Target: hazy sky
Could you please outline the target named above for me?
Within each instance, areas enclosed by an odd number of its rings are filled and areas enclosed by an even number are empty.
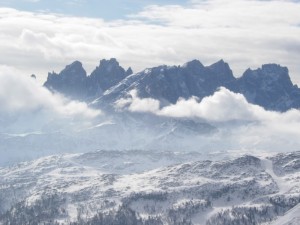
[[[89,73],[99,64],[99,59],[115,57],[125,67],[132,66],[135,71],[162,64],[177,65],[196,58],[206,65],[222,59],[229,63],[235,75],[239,76],[249,67],[255,69],[266,63],[276,63],[287,66],[294,82],[300,83],[300,1],[280,0],[192,0],[188,1],[170,0],[161,1],[141,0],[112,0],[108,1],[90,0],[0,0],[0,66],[10,67],[22,72],[26,76],[35,73],[40,80],[45,80],[48,71],[54,70],[58,72],[74,60],[80,60]]]

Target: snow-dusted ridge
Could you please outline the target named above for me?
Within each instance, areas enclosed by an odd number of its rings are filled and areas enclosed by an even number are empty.
[[[200,160],[202,156],[196,153],[184,153],[140,151],[103,151],[81,154],[71,154],[50,156],[0,169],[0,224],[26,224],[25,222],[38,220],[38,225],[43,222],[56,221],[63,224],[69,224],[81,220],[76,224],[85,224],[92,219],[97,221],[100,217],[107,221],[114,219],[116,224],[120,216],[130,224],[134,219],[139,224],[238,224],[280,224],[273,221],[281,221],[285,218],[297,221],[297,215],[300,199],[300,152],[279,154],[266,158],[247,155],[225,160]]]

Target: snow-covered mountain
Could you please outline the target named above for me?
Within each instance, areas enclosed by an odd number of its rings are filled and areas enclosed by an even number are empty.
[[[225,87],[230,90],[244,95],[249,102],[263,107],[269,110],[284,111],[294,108],[299,108],[300,104],[300,89],[291,82],[287,68],[274,64],[267,64],[256,70],[247,69],[245,73],[239,78],[234,77],[229,65],[225,62],[221,60],[209,66],[204,66],[199,60],[194,60],[186,63],[182,66],[167,66],[165,65],[146,69],[133,75],[130,67],[126,72],[115,59],[101,60],[100,65],[88,77],[79,62],[75,62],[68,66],[58,75],[54,73],[49,74],[45,86],[52,90],[57,91],[74,98],[84,99],[90,101],[97,99],[97,107],[102,107],[105,105],[113,105],[116,100],[126,97],[132,90],[136,90],[141,98],[145,98],[149,97],[160,100],[164,104],[176,103],[179,98],[189,99],[194,96],[200,99],[211,95],[220,87]]]
[[[300,152],[288,153],[265,156],[254,156],[246,155],[219,160],[203,160],[203,155],[194,152],[184,153],[144,151],[99,151],[82,154],[71,154],[50,156],[0,169],[0,224],[149,224],[212,224],[216,225],[239,224],[298,224],[299,220],[300,186]]]

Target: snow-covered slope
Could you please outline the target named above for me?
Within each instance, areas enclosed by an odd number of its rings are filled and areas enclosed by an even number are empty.
[[[299,204],[293,208],[287,212],[286,211],[285,215],[276,220],[275,222],[271,223],[271,225],[299,225],[300,223],[300,204]]]
[[[100,151],[93,153],[51,156],[5,168],[0,168],[0,224],[12,224],[8,222],[14,220],[16,224],[26,224],[25,222],[38,220],[38,224],[43,222],[56,221],[66,224],[76,221],[80,224],[84,224],[91,220],[97,221],[101,218],[108,221],[112,219],[117,221],[120,216],[131,224],[133,219],[139,224],[244,224],[267,224],[272,221],[287,218],[297,219],[293,210],[289,211],[300,203],[300,152],[282,154],[268,157],[243,156],[226,160],[201,160],[201,155],[194,153],[182,153],[139,151],[120,152],[116,151]]]

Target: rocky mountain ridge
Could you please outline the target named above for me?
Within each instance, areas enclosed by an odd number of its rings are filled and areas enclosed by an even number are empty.
[[[44,86],[53,91],[57,91],[71,98],[89,101],[93,101],[97,99],[98,105],[111,105],[117,100],[127,95],[131,90],[135,89],[141,98],[149,97],[160,100],[164,104],[174,104],[180,98],[188,99],[194,96],[200,99],[213,94],[216,90],[222,86],[234,92],[243,94],[250,103],[256,104],[261,106],[268,110],[283,111],[300,107],[300,89],[292,83],[287,68],[276,64],[266,64],[255,70],[247,69],[241,77],[235,78],[228,64],[221,60],[209,66],[205,66],[198,60],[194,60],[186,63],[182,66],[167,66],[165,65],[146,69],[140,72],[133,74],[131,67],[126,70],[120,66],[116,59],[101,60],[99,65],[88,77],[81,63],[77,61],[69,65],[62,71],[58,74],[50,72]]]
[[[75,99],[86,100],[86,99],[96,97],[100,95],[105,91],[119,82],[132,73],[132,69],[130,67],[125,71],[113,57],[112,59],[108,60],[104,59],[100,61],[100,65],[88,76],[80,61],[76,61],[67,66],[58,74],[54,72],[48,74],[47,80],[43,85],[52,91],[56,91],[61,93],[71,98]]]

